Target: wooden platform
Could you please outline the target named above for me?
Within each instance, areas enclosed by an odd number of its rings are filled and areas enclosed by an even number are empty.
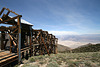
[[[18,55],[14,53],[10,53],[9,51],[0,51],[0,67],[2,67],[17,60],[18,60]]]

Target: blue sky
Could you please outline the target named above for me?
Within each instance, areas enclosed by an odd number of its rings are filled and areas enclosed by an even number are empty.
[[[100,34],[100,0],[0,0],[0,9],[2,9],[4,7],[8,8],[23,16],[22,18],[27,21],[33,24],[34,25],[33,28],[37,29],[41,29],[46,30],[50,32],[56,34],[54,35],[61,34]]]

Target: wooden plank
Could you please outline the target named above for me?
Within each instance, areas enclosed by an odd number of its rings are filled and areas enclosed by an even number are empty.
[[[2,52],[4,52],[4,50],[0,50],[0,54]]]
[[[16,57],[12,59],[4,62],[0,63],[0,67],[5,67],[6,65],[15,61],[19,59]]]
[[[1,51],[0,54],[3,53],[5,53],[5,51]]]
[[[0,60],[4,60],[2,59],[9,57],[16,55],[14,54],[10,54],[6,55],[2,57],[0,57]]]
[[[1,60],[0,63],[2,63],[9,60],[14,58],[19,56],[17,55],[10,57],[4,60]]]
[[[0,57],[1,57],[8,54],[9,53],[0,53]]]
[[[8,54],[0,55],[0,57],[1,57],[5,56],[10,54],[11,53],[6,53]]]
[[[4,60],[1,60],[0,63],[1,63],[14,58],[19,56],[17,55],[10,57]]]
[[[5,55],[10,54],[5,51],[1,51],[3,52],[0,52],[0,57],[1,57]]]

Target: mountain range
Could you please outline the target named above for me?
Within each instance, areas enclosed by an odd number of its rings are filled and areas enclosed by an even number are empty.
[[[95,43],[100,43],[100,34],[84,34],[82,35],[61,35],[57,36],[59,40],[58,43],[63,45],[66,46],[67,46],[73,49],[74,48],[76,48],[83,45],[90,43],[97,44]]]

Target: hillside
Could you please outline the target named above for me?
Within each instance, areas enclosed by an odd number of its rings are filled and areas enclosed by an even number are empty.
[[[71,49],[71,48],[68,47],[60,44],[58,44],[57,48],[59,53],[60,52],[64,52]]]
[[[59,53],[55,55],[56,54],[51,54],[49,57],[48,55],[42,56],[44,55],[38,56],[33,56],[28,59],[29,60],[25,60],[21,61],[24,63],[20,65],[16,65],[15,67],[100,67],[100,52],[87,52],[85,53]]]
[[[72,52],[95,52],[100,51],[100,44],[92,44],[90,43],[79,47],[72,50]]]

